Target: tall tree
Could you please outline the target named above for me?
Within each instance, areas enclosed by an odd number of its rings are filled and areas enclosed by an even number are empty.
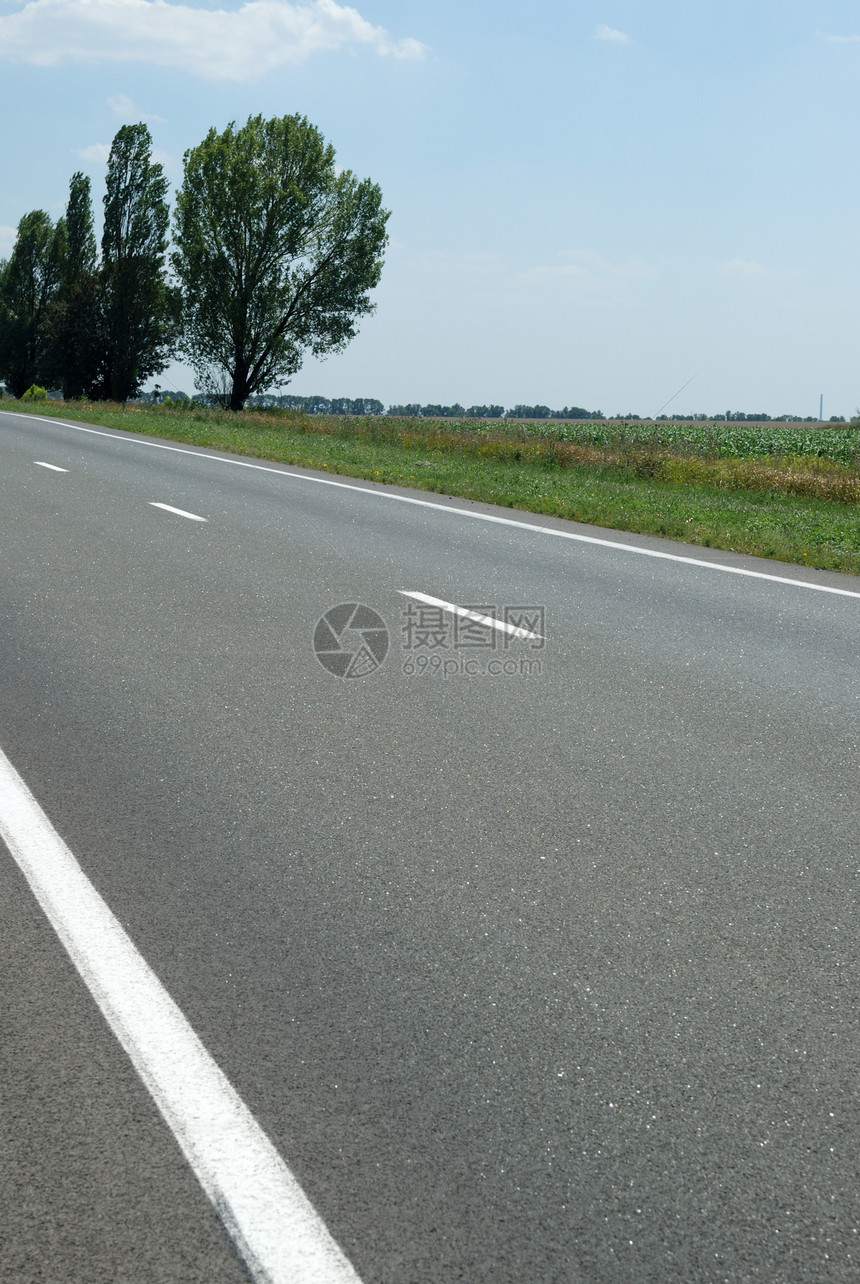
[[[80,172],[76,172],[70,181],[69,194],[65,215],[66,233],[66,256],[63,268],[64,283],[77,281],[95,272],[97,256],[93,222],[90,179]]]
[[[56,299],[49,307],[45,325],[45,360],[52,381],[60,385],[67,400],[92,394],[103,387],[105,379],[104,361],[105,357],[100,288],[92,214],[90,180],[78,171],[72,176],[65,218],[65,252],[61,263],[59,288]]]
[[[123,402],[137,393],[145,380],[166,367],[176,335],[176,297],[166,282],[165,267],[169,213],[166,197],[168,184],[160,165],[151,161],[152,140],[148,128],[143,123],[123,126],[114,138],[108,162],[101,269],[105,356],[104,395]]]
[[[44,363],[44,323],[47,310],[59,288],[61,268],[65,250],[65,226],[62,219],[56,227],[45,211],[35,210],[24,215],[18,225],[16,243],[0,277],[0,374],[14,397],[20,397],[42,374]]]
[[[213,128],[200,145],[185,154],[184,181],[176,199],[174,269],[183,287],[184,349],[204,390],[221,396],[231,409],[240,410],[250,394],[287,381],[300,368],[305,352],[321,355],[341,350],[356,333],[356,319],[373,311],[368,292],[379,282],[387,236],[379,186],[336,169],[334,151],[305,117],[296,115],[267,120],[255,115],[237,130],[232,123],[220,135]]]

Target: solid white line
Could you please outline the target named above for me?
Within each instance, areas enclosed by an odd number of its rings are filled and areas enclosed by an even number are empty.
[[[420,592],[397,590],[400,594],[424,603],[438,607],[445,611],[471,620],[506,633],[517,639],[541,640],[541,635],[519,626],[484,615],[473,610],[452,604]]]
[[[360,1284],[359,1278],[304,1194],[298,1182],[87,877],[5,755],[0,750],[0,833],[97,1003],[155,1101],[257,1284]]]
[[[407,496],[397,495],[392,492],[309,475],[237,459],[227,459],[201,451],[152,442],[130,435],[122,435],[46,416],[23,415],[18,412],[3,412],[11,416],[34,419],[127,443],[155,448],[205,459],[213,462],[252,469],[304,481],[353,491],[389,500],[449,513],[485,522],[513,527],[531,532],[706,569],[852,598],[860,599],[860,592],[719,563],[661,551],[499,516],[466,510],[454,506]]]
[[[47,469],[61,473],[66,473],[70,470],[42,461],[33,461],[36,465]]]
[[[188,519],[200,522],[206,522],[208,519],[167,504],[155,501],[150,501],[150,505],[171,513],[182,516]]]

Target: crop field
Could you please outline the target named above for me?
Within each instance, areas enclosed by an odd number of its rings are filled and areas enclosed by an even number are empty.
[[[813,456],[827,459],[860,469],[860,428],[849,424],[699,421],[595,420],[554,421],[550,420],[427,420],[401,419],[400,424],[433,423],[461,433],[514,436],[526,440],[534,438],[602,447],[625,446],[662,447],[677,451],[726,458]]]
[[[860,501],[860,428],[836,430],[769,429],[764,425],[743,425],[746,431],[736,434],[734,425],[669,425],[682,431],[671,433],[660,423],[601,421],[574,422],[471,420],[460,421],[388,417],[311,416],[294,413],[287,421],[296,432],[399,445],[411,449],[561,469],[578,466],[627,470],[635,477],[715,486],[724,489],[774,490],[851,503]],[[690,427],[702,429],[697,436],[684,431]]]
[[[654,421],[524,421],[311,415],[297,410],[255,410],[237,414],[191,404],[173,406],[5,402],[3,407],[71,418],[268,460],[495,504],[587,523],[860,575],[860,427],[845,425]]]

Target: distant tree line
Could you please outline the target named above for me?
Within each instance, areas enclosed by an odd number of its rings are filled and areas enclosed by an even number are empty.
[[[457,402],[451,405],[410,403],[402,405],[390,405],[387,415],[401,417],[448,418],[501,418],[504,414],[504,407],[495,405],[464,407]]]
[[[248,407],[267,408],[277,407],[304,411],[309,414],[332,415],[385,415],[397,417],[465,419],[600,420],[606,418],[600,410],[590,411],[575,406],[554,411],[543,405],[532,406],[519,404],[506,409],[503,405],[475,405],[465,408],[457,402],[452,405],[408,403],[391,405],[386,409],[381,401],[371,398],[327,398],[323,396],[307,396],[265,394],[248,399]],[[713,422],[718,421],[787,423],[818,422],[817,418],[788,415],[775,416],[738,412],[728,414],[658,415],[657,422]],[[631,413],[612,416],[615,421],[642,421],[643,416]],[[843,416],[832,416],[829,423],[846,423]],[[149,395],[152,400],[164,400],[169,394],[159,392],[158,396]],[[174,394],[170,397],[174,401],[179,397],[188,400],[187,394]],[[206,401],[205,397],[197,397],[197,401]]]
[[[345,415],[381,415],[386,411],[382,401],[371,398],[337,398],[331,399],[321,396],[278,395],[266,394],[249,398],[247,405],[254,408],[280,408],[305,411],[310,414]]]
[[[697,412],[689,414],[657,415],[653,422],[744,422],[759,423],[763,422],[782,423],[820,422],[817,416],[799,416],[788,414],[773,416],[763,413],[732,412],[709,414]],[[650,421],[648,416],[643,416],[633,413],[613,415],[613,420],[626,421]],[[835,423],[846,423],[844,416],[832,416],[828,422]]]
[[[168,258],[170,217],[166,177],[152,158],[152,139],[144,123],[123,126],[114,138],[108,161],[100,253],[96,246],[89,179],[79,172],[72,177],[65,214],[56,223],[41,209],[23,215],[9,260],[0,262],[0,379],[15,398],[36,384],[59,389],[66,398],[126,400],[139,396],[145,383],[178,357],[189,361],[204,395],[238,411],[253,395],[284,383],[298,371],[307,352],[319,356],[342,350],[355,334],[357,319],[373,311],[368,292],[380,281],[387,219],[378,186],[336,166],[334,150],[303,116],[265,120],[257,115],[237,130],[232,123],[220,134],[213,129],[198,146],[185,153],[183,182],[177,193],[173,221],[173,251]]]
[[[328,398],[320,396],[267,395],[249,398],[248,406],[299,409],[311,414],[348,415],[386,415],[399,417],[464,419],[599,420],[606,418],[600,410],[590,411],[576,406],[553,410],[546,406],[517,404],[507,409],[501,405],[474,405],[466,408],[456,402],[452,405],[408,403],[390,405],[386,411],[381,401],[369,398]],[[684,415],[658,415],[657,422],[712,422],[716,421],[749,422],[818,422],[817,418],[788,415],[775,416],[738,412],[713,415],[699,413]],[[632,413],[611,416],[616,421],[642,421],[643,416]],[[837,423],[847,422],[842,416],[833,416],[828,422]]]
[[[599,410],[590,411],[578,406],[566,407],[560,410],[552,410],[548,407],[543,405],[530,406],[518,404],[506,412],[506,418],[572,420],[579,419],[603,419],[603,412]]]
[[[517,405],[507,410],[503,405],[474,405],[467,408],[457,403],[451,405],[410,403],[401,405],[393,404],[386,409],[380,400],[368,398],[338,398],[330,399],[320,396],[300,396],[267,394],[250,398],[247,405],[262,408],[274,407],[303,410],[310,414],[353,415],[387,415],[397,417],[473,419],[527,418],[532,419],[603,419],[602,411],[592,412],[576,407],[555,411],[543,406]]]
[[[566,407],[562,410],[552,410],[546,406],[539,405],[533,406],[518,404],[506,410],[502,405],[475,405],[465,408],[458,403],[447,405],[409,403],[404,405],[391,405],[386,413],[393,416],[435,418],[468,418],[485,419],[504,418],[539,419],[603,419],[602,411],[589,411],[579,407]]]
[[[729,411],[722,415],[712,416],[716,420],[731,422],[819,422],[818,416],[808,416],[804,417],[789,415],[771,416],[764,413],[755,413],[733,412]],[[837,423],[846,422],[844,416],[831,416],[828,422]]]

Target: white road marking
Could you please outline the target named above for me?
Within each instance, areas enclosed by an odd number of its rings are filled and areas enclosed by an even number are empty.
[[[245,460],[222,458],[202,451],[148,441],[129,435],[121,435],[55,418],[31,415],[22,415],[18,412],[2,412],[12,416],[33,419],[130,444],[145,446],[204,459],[218,463],[261,471],[312,483],[349,490],[383,499],[445,512],[475,520],[522,529],[530,532],[711,570],[852,598],[860,599],[860,592],[753,570],[638,546],[504,517],[472,511],[428,500],[394,494],[390,491],[355,485],[349,482],[308,475]]]
[[[0,750],[0,834],[97,1003],[155,1101],[257,1284],[360,1284],[359,1278],[308,1200],[298,1182],[78,864],[76,860],[6,756]]]
[[[42,461],[33,461],[36,465],[47,469],[61,473],[66,473],[70,470]]]
[[[491,617],[461,606],[444,601],[420,592],[397,590],[400,594],[426,604],[438,607],[445,611],[496,629],[518,639],[542,640],[540,635],[523,627],[513,625],[508,622]]]
[[[163,503],[154,501],[150,501],[150,505],[171,513],[182,516],[188,519],[200,522],[207,522],[208,519],[173,506]]]

